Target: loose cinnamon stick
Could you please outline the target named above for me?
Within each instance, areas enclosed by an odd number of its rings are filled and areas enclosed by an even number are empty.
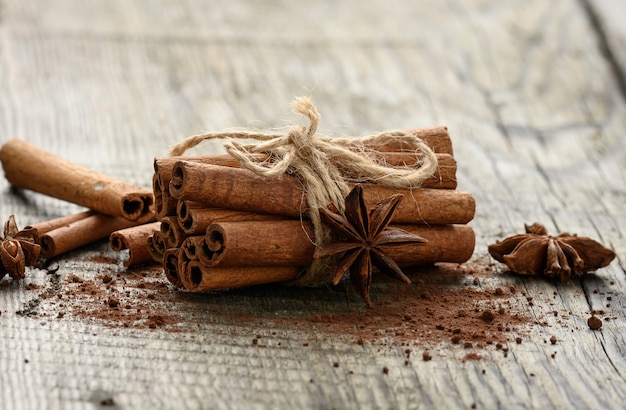
[[[125,218],[100,214],[96,214],[61,227],[47,232],[40,237],[41,252],[40,256],[44,258],[51,258],[82,246],[108,237],[112,232],[148,222],[148,220],[132,221]]]
[[[182,284],[187,290],[194,292],[201,292],[271,283],[285,282],[296,279],[301,272],[301,268],[293,266],[271,267],[257,267],[245,268],[241,267],[229,268],[210,268],[205,266],[197,260],[192,260],[182,264],[183,271],[179,272]]]
[[[312,227],[309,222],[295,221],[263,221],[259,222],[229,222],[215,223],[208,227],[205,239],[205,246],[200,249],[202,262],[209,267],[222,268],[235,267],[276,266],[306,266],[312,264],[314,249]],[[423,245],[386,245],[381,248],[400,265],[405,266],[442,262],[462,263],[468,260],[474,251],[475,239],[473,229],[467,225],[422,226],[418,225],[391,225],[427,239],[427,243]]]
[[[130,220],[138,220],[151,212],[150,207],[153,201],[153,197],[151,192],[73,163],[52,154],[24,141],[15,139],[5,143],[0,150],[0,160],[3,166],[7,180],[15,187],[27,189],[81,205],[106,215],[120,216]]]
[[[225,208],[251,212],[257,212],[295,217],[306,214],[306,199],[298,181],[293,177],[286,176],[280,179],[272,180],[260,177],[248,170],[182,161],[175,164],[170,185],[170,192],[174,198],[198,202],[209,208]],[[397,193],[405,194],[394,213],[392,221],[396,223],[449,224],[462,224],[471,221],[475,212],[475,201],[471,194],[462,191],[424,188],[406,189],[391,189],[372,184],[363,184],[365,201],[373,205],[384,197]]]
[[[96,215],[96,213],[92,211],[86,211],[46,221],[41,222],[27,226],[23,229],[35,229],[37,234],[36,242],[40,242],[39,241],[40,236],[52,230],[66,226],[67,226],[77,221],[87,218],[91,216]]]
[[[249,221],[276,220],[281,218],[280,216],[233,210],[208,208],[199,203],[188,201],[179,201],[177,205],[177,210],[178,222],[183,231],[188,235],[195,235],[204,234],[208,226],[214,222],[239,221]]]
[[[129,252],[128,259],[125,260],[124,265],[127,267],[154,262],[147,244],[148,237],[152,235],[160,229],[160,222],[152,222],[154,223],[144,224],[116,231],[111,234],[109,238],[111,249],[117,253],[128,248]]]

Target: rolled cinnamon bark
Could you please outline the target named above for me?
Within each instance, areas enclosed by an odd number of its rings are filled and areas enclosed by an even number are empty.
[[[246,268],[242,267],[226,268],[210,268],[205,266],[197,260],[191,260],[179,265],[183,270],[179,272],[182,284],[187,290],[194,292],[201,292],[255,285],[290,281],[296,279],[300,273],[302,268],[293,266],[271,267],[256,267]]]
[[[178,201],[177,208],[178,223],[186,235],[195,235],[204,234],[208,226],[214,222],[239,221],[251,221],[274,220],[282,219],[278,215],[263,214],[225,209],[206,208],[201,204],[189,201]]]
[[[178,288],[182,286],[182,282],[179,273],[180,265],[179,256],[181,252],[179,248],[171,248],[164,252],[163,258],[163,262],[164,272],[166,277],[174,287]]]
[[[444,153],[453,155],[452,142],[450,138],[448,130],[446,126],[432,126],[434,127],[417,128],[406,131],[420,138],[436,153]],[[410,151],[413,149],[399,139],[392,142],[377,143],[373,142],[368,143],[368,148],[379,151],[385,152]]]
[[[298,217],[307,213],[306,199],[299,183],[295,178],[286,176],[280,179],[268,179],[257,176],[249,170],[183,161],[179,161],[174,165],[170,189],[171,195],[180,200],[196,201],[209,208],[222,208],[281,215],[292,217]],[[392,219],[393,223],[416,223],[436,225],[449,224],[463,224],[472,220],[475,212],[475,201],[471,194],[462,191],[452,190],[419,188],[411,189],[392,189],[372,184],[362,184],[366,203],[373,205],[384,197],[399,193],[404,195],[397,207]]]
[[[178,201],[169,194],[169,180],[165,183],[162,182],[162,178],[160,174],[156,173],[153,176],[153,181],[154,209],[156,218],[159,220],[166,216],[175,214],[176,210],[176,205]]]
[[[51,258],[82,246],[108,237],[112,232],[148,222],[148,220],[138,221],[131,221],[125,218],[100,214],[96,214],[50,231],[40,236],[41,253],[40,256],[44,258]]]
[[[24,141],[15,139],[5,143],[0,150],[0,160],[3,166],[7,180],[15,187],[27,189],[84,206],[106,215],[120,216],[130,220],[136,220],[143,217],[151,212],[150,207],[153,201],[153,196],[151,191],[139,188],[131,184],[89,169],[63,159]]]
[[[160,229],[160,222],[152,222],[154,223],[144,224],[116,231],[111,234],[109,238],[111,249],[117,253],[128,248],[129,252],[128,259],[125,260],[124,265],[127,267],[154,262],[148,247],[148,237],[152,235]]]
[[[151,235],[147,238],[147,242],[148,250],[153,260],[159,264],[163,263],[163,258],[166,251],[166,247],[165,242],[163,235],[160,231],[156,231],[153,235]]]
[[[193,162],[205,163],[210,164],[233,167],[239,167],[238,161],[230,155],[207,155],[205,156],[171,157],[155,158],[153,164],[155,173],[153,177],[153,188],[155,199],[155,214],[159,220],[166,216],[175,214],[178,200],[170,196],[169,187],[173,165],[179,160],[183,159]]]
[[[162,217],[161,221],[160,231],[164,239],[166,248],[179,248],[187,236],[179,224],[176,216],[167,216],[163,218]]]
[[[44,234],[52,230],[66,226],[67,226],[77,221],[87,218],[91,216],[96,215],[97,212],[89,211],[82,212],[66,216],[26,226],[24,229],[29,229],[31,228],[36,230],[37,236],[36,241],[39,242],[39,237]]]
[[[208,260],[203,259],[210,267],[263,266],[304,266],[309,265],[313,262],[314,242],[314,234],[311,224],[306,222],[287,220],[280,220],[276,221],[256,222],[220,222],[211,224],[207,229],[205,240],[206,248],[210,251]]]
[[[206,266],[216,268],[268,266],[306,266],[312,264],[314,249],[312,227],[309,222],[295,221],[263,221],[259,222],[229,222],[215,223],[208,227],[200,259]],[[419,265],[440,262],[462,263],[468,260],[474,251],[475,241],[473,229],[467,225],[422,226],[418,225],[391,225],[427,239],[428,243],[421,245],[385,245],[380,247],[401,266]]]
[[[204,239],[204,235],[197,235],[195,236],[190,236],[185,239],[182,244],[180,248],[180,252],[184,252],[185,257],[190,260],[194,259],[198,259],[198,248],[203,247]]]

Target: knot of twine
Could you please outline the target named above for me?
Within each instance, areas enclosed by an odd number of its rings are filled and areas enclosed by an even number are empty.
[[[369,182],[392,188],[407,188],[418,187],[435,173],[438,165],[436,155],[423,140],[411,133],[400,131],[388,131],[361,138],[333,138],[316,134],[320,115],[310,98],[301,96],[292,103],[293,111],[309,119],[309,126],[294,125],[285,133],[269,133],[252,130],[228,131],[191,136],[170,148],[170,155],[177,156],[207,140],[226,139],[224,146],[227,152],[239,161],[240,165],[260,176],[268,178],[280,178],[287,173],[295,175],[303,185],[310,219],[313,225],[316,246],[322,246],[331,240],[330,232],[321,222],[318,209],[333,204],[342,214],[345,209],[345,198],[350,190],[350,183]],[[366,153],[374,150],[367,145],[380,145],[392,142],[402,142],[403,149],[412,149],[423,154],[418,168],[379,164],[372,155]],[[307,273],[299,281],[301,285],[319,284],[324,282],[330,271],[324,262],[316,260]],[[243,138],[261,141],[256,144],[242,144]],[[260,153],[268,155],[269,160],[257,162]]]

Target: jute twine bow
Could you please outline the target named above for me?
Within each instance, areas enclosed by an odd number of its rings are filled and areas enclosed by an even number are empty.
[[[293,126],[285,133],[269,133],[253,130],[227,131],[191,136],[170,148],[170,155],[177,156],[207,140],[226,139],[224,146],[227,152],[238,160],[242,166],[260,176],[268,178],[281,178],[285,173],[295,175],[303,185],[310,218],[314,228],[315,246],[322,246],[331,240],[330,232],[321,222],[318,209],[333,204],[342,214],[345,208],[345,199],[351,188],[349,183],[369,182],[392,188],[407,188],[418,187],[436,172],[438,164],[434,152],[423,140],[413,134],[402,131],[389,131],[361,138],[334,138],[316,135],[320,115],[309,97],[299,97],[292,104],[293,111],[304,116],[311,122],[308,127],[299,125]],[[412,149],[423,154],[419,168],[398,167],[377,163],[373,156],[367,154],[371,149],[368,145],[389,143],[402,141],[403,149]],[[316,260],[310,268],[298,281],[297,285],[317,285],[327,282],[330,277],[330,267],[327,261]],[[254,159],[261,153],[268,155],[270,159],[259,163]],[[249,139],[260,141],[256,144],[244,144],[239,141]]]

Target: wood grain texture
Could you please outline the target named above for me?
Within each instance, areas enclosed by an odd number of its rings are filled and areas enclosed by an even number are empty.
[[[0,0],[0,143],[18,137],[80,164],[148,189],[151,185],[153,157],[165,156],[170,145],[189,135],[239,126],[274,128],[300,121],[287,108],[294,95],[311,94],[323,117],[320,132],[329,135],[366,135],[385,130],[447,124],[454,145],[459,190],[471,192],[476,200],[474,260],[487,260],[487,245],[523,229],[524,222],[542,221],[552,233],[565,230],[594,238],[617,251],[617,259],[608,268],[565,284],[502,275],[480,280],[481,288],[514,285],[534,298],[527,312],[546,325],[532,327],[527,341],[509,346],[509,355],[487,350],[482,361],[463,361],[464,348],[446,343],[431,348],[437,352],[432,361],[411,360],[406,367],[403,347],[360,346],[309,327],[278,326],[262,319],[359,310],[359,300],[325,288],[303,290],[269,287],[205,295],[172,294],[169,307],[196,326],[194,332],[113,328],[78,318],[55,319],[56,311],[18,283],[0,287],[0,408],[96,408],[111,398],[119,408],[467,408],[474,403],[477,408],[623,408],[626,402],[626,274],[626,102],[613,64],[624,64],[617,48],[611,63],[597,37],[600,26],[612,49],[623,42],[610,17],[591,20],[587,3],[564,0],[540,1],[453,0],[445,2],[384,1],[338,2],[231,1],[71,0],[32,1]],[[5,180],[0,181],[0,217],[15,214],[19,226],[78,212],[83,208],[29,192],[13,192]],[[108,249],[105,242],[57,259],[42,269],[30,269],[30,282],[56,291],[72,273],[94,278],[104,268],[89,258]],[[616,319],[605,322],[601,332],[590,332],[585,322],[591,310],[608,310]],[[609,16],[618,4],[599,0],[588,3]],[[194,149],[194,153],[222,153],[219,141]],[[232,318],[253,311],[257,320],[245,323]],[[250,341],[259,333],[266,347],[258,349]],[[106,269],[122,278],[123,267],[114,264]],[[556,346],[546,341],[552,335],[559,337]]]

